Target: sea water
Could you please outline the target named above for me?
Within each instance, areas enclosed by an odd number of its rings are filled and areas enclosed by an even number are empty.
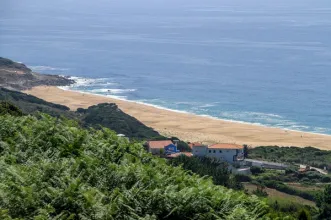
[[[35,0],[28,1],[16,0],[0,0],[0,56],[23,62],[31,67],[34,71],[72,76],[77,82],[71,89],[141,102],[161,107],[224,119],[331,135],[331,0],[326,0],[191,0],[94,0],[59,0],[55,1]]]

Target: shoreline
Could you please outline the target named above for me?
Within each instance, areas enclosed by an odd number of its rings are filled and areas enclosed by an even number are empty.
[[[292,132],[298,132],[303,133],[320,135],[331,136],[331,134],[327,134],[308,131],[295,130],[293,129],[285,128],[274,126],[270,126],[259,123],[254,123],[242,121],[227,119],[218,118],[214,116],[208,115],[200,115],[195,113],[182,110],[171,109],[166,107],[160,106],[154,104],[146,103],[140,101],[130,100],[124,99],[114,95],[106,95],[98,94],[87,92],[75,90],[71,90],[66,88],[63,88],[67,86],[57,86],[57,89],[58,88],[65,91],[74,92],[91,95],[94,96],[98,96],[106,98],[118,100],[120,101],[134,103],[148,106],[162,110],[169,111],[177,113],[185,114],[189,114],[195,116],[204,117],[210,119],[223,121],[231,123],[235,123],[247,125],[259,126],[267,128],[274,128]],[[331,149],[331,143],[330,145],[330,151]],[[25,92],[27,91],[22,91]]]
[[[79,108],[86,108],[92,105],[106,102],[115,103],[126,113],[136,118],[146,125],[154,129],[164,136],[175,136],[186,141],[195,142],[197,141],[210,144],[220,142],[228,143],[247,144],[253,147],[265,145],[294,146],[303,147],[310,146],[331,151],[331,135],[309,132],[305,132],[273,127],[268,127],[264,125],[257,125],[245,122],[227,120],[205,115],[197,115],[193,113],[170,109],[136,101],[120,99],[120,98],[69,90],[52,86],[38,86],[24,92],[45,100],[51,102],[68,106],[72,110]]]

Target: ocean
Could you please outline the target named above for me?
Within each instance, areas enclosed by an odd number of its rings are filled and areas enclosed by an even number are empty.
[[[331,0],[204,0],[97,0],[93,1],[81,0],[59,0],[55,1],[35,0],[28,1],[16,0],[0,0],[0,56],[24,63],[37,72],[72,76],[78,83],[69,88],[65,88],[150,104],[159,107],[222,119],[295,130],[326,134],[331,134],[331,62]]]

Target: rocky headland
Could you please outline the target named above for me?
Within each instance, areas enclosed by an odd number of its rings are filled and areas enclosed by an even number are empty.
[[[74,83],[74,81],[66,77],[61,76],[57,75],[50,75],[42,74],[34,72],[24,64],[18,63],[6,58],[0,57],[0,87],[1,87],[13,90],[26,90],[36,86],[66,86]]]

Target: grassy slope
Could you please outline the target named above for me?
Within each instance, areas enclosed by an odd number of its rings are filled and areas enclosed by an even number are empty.
[[[7,219],[15,218],[24,219],[48,219],[52,218],[61,219],[219,219],[261,219],[266,213],[268,209],[264,203],[256,197],[251,197],[239,192],[232,191],[220,186],[215,186],[209,178],[201,178],[196,175],[190,175],[179,167],[171,167],[162,159],[148,154],[140,144],[128,142],[125,138],[118,138],[115,133],[109,130],[90,130],[82,129],[70,121],[65,121],[44,115],[39,119],[33,116],[14,117],[6,115],[0,117],[0,182],[0,219]]]
[[[277,190],[269,188],[266,187],[265,190],[268,194],[268,196],[270,199],[277,200],[285,200],[289,203],[296,203],[304,205],[313,206],[315,206],[315,203],[309,200],[304,199],[298,196],[289,195],[289,194],[281,192]],[[246,188],[250,194],[251,193],[258,188],[257,187],[257,186],[251,183],[244,183],[245,190]]]

